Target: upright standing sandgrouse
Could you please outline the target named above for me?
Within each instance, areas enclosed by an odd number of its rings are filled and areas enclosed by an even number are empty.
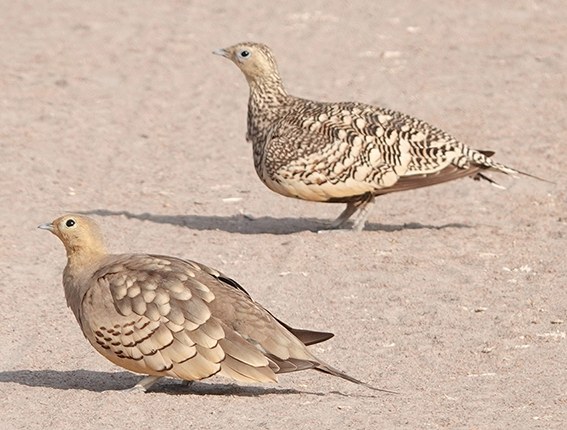
[[[448,134],[422,121],[392,110],[355,102],[329,103],[306,100],[288,94],[283,85],[274,56],[266,45],[255,43],[242,43],[213,52],[232,60],[244,74],[250,87],[248,110],[247,140],[252,141],[255,168],[260,179],[272,190],[282,195],[312,201],[347,203],[347,207],[331,225],[331,229],[341,227],[355,212],[359,212],[352,227],[354,231],[362,231],[377,195],[413,189],[441,183],[467,176],[493,181],[481,174],[481,170],[492,169],[508,174],[526,174],[491,160],[492,152],[471,149]]]

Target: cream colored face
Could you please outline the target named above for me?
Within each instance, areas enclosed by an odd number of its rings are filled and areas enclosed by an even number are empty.
[[[72,248],[90,243],[94,240],[101,240],[101,234],[97,223],[93,220],[84,216],[72,214],[68,214],[56,219],[51,223],[42,224],[39,228],[48,230],[58,237],[66,246],[70,246]]]
[[[251,44],[238,44],[228,48],[214,52],[224,56],[232,61],[240,68],[247,78],[253,79],[264,75],[273,73],[277,71],[274,61],[264,50],[261,45]]]
[[[53,223],[53,228],[52,232],[61,238],[68,237],[76,235],[79,230],[81,230],[81,224],[77,217],[73,215],[67,215],[56,219]]]

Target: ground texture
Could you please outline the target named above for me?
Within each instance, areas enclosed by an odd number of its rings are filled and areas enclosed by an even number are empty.
[[[299,429],[421,429],[434,428],[501,429],[563,428],[567,419],[567,298],[566,289],[567,184],[566,7],[563,1],[305,1],[156,1],[2,0],[0,18],[0,424],[1,429],[176,429]],[[169,378],[147,394],[131,394],[114,391],[132,386],[140,377],[113,366],[88,346],[65,302],[60,278],[66,259],[60,241],[35,227],[71,210],[90,214],[100,221],[113,251],[169,254],[203,262],[238,280],[255,299],[292,326],[333,331],[337,336],[312,350],[326,361],[374,385],[400,392],[396,395],[376,393],[342,380],[310,371],[281,376],[279,385],[245,385],[217,377],[186,388]],[[496,151],[495,160],[556,182],[492,175],[507,191],[467,179],[426,189],[380,197],[363,234],[317,234],[317,230],[340,213],[342,206],[295,201],[272,193],[257,179],[245,135],[247,84],[234,65],[210,52],[248,39],[272,46],[288,90],[294,95],[326,101],[362,101],[400,110],[439,126],[475,148]]]

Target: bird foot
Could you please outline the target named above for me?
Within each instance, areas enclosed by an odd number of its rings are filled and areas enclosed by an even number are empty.
[[[188,388],[192,386],[195,381],[189,380],[183,380],[181,384],[182,387],[184,388]]]
[[[147,390],[144,386],[138,383],[134,386],[130,388],[121,390],[119,391],[126,393],[145,393]]]
[[[336,229],[331,229],[319,230],[318,229],[317,234],[351,234],[356,233],[356,231],[352,229],[338,229],[334,228]]]
[[[156,382],[162,378],[162,376],[158,376],[148,375],[137,383],[137,384],[132,387],[127,389],[121,390],[122,392],[135,393],[144,393],[153,386]]]

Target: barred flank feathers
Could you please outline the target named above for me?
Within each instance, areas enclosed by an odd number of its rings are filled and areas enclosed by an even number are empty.
[[[420,120],[396,111],[354,102],[328,103],[305,100],[288,94],[283,85],[274,56],[266,45],[255,43],[242,43],[213,52],[232,60],[243,72],[250,86],[247,138],[253,145],[254,163],[258,176],[270,189],[285,196],[314,201],[347,203],[347,208],[330,226],[339,228],[353,215],[358,212],[353,228],[356,232],[362,230],[377,195],[434,185],[467,176],[485,178],[477,173],[489,169],[508,174],[526,174],[492,160],[490,152],[471,149],[447,133]]]

